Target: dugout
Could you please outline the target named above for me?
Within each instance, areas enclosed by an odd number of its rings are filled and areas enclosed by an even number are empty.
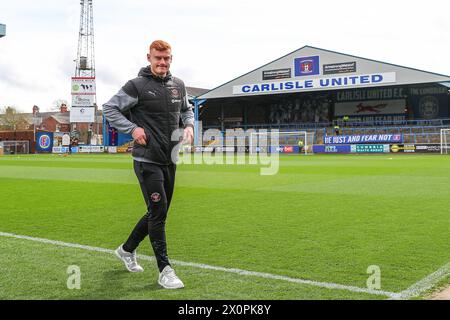
[[[347,115],[349,123],[371,123],[375,125],[382,123],[402,124],[410,120],[448,119],[450,106],[449,100],[450,76],[420,70],[341,53],[309,46],[305,46],[198,96],[194,100],[196,120],[202,121],[203,129],[214,128],[224,130],[230,128],[293,128],[297,125],[302,128],[328,126]]]

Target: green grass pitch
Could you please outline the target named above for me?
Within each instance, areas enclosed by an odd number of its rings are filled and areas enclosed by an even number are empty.
[[[175,192],[167,222],[168,251],[171,259],[205,265],[239,269],[315,282],[309,284],[175,264],[177,273],[187,286],[181,290],[164,290],[157,285],[156,261],[141,260],[146,272],[139,274],[129,274],[118,259],[110,254],[4,236],[0,236],[0,299],[387,299],[386,295],[317,286],[313,283],[327,283],[367,289],[368,266],[378,266],[381,273],[381,291],[401,292],[450,262],[450,157],[436,155],[315,155],[311,156],[281,156],[278,175],[262,176],[258,165],[178,165]],[[114,250],[123,241],[145,211],[144,202],[134,174],[130,155],[17,155],[0,157],[0,232],[61,241]],[[67,289],[67,267],[77,265],[81,272],[81,289]],[[147,238],[138,249],[139,254],[153,256]]]

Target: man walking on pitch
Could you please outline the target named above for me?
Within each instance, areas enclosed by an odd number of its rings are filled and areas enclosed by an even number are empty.
[[[123,261],[128,271],[133,272],[142,272],[143,268],[136,261],[136,249],[142,240],[148,235],[155,255],[159,271],[158,283],[165,288],[170,289],[184,288],[184,284],[176,275],[169,262],[165,234],[165,223],[173,192],[176,166],[171,157],[172,150],[180,141],[171,141],[172,132],[179,128],[180,116],[184,126],[183,141],[192,144],[194,116],[191,107],[188,102],[185,86],[182,80],[172,76],[169,70],[172,60],[171,46],[166,42],[158,40],[151,43],[147,57],[150,65],[141,69],[137,78],[128,81],[103,107],[104,116],[112,126],[122,132],[131,134],[134,140],[133,152],[134,170],[139,182],[147,207],[147,212],[138,222],[125,243],[119,246],[115,252],[118,257]]]

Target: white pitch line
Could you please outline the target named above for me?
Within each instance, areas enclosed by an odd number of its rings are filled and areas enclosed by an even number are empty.
[[[223,267],[197,263],[180,261],[176,260],[170,260],[173,264],[177,265],[197,268],[232,273],[247,276],[252,276],[261,278],[278,280],[330,289],[340,290],[344,290],[352,292],[386,296],[392,299],[396,299],[400,298],[400,294],[392,292],[386,291],[363,288],[333,283],[315,281],[289,277],[285,276],[266,273],[250,271],[240,269]],[[43,243],[60,246],[80,249],[111,254],[114,254],[114,250],[90,246],[47,239],[14,234],[10,233],[0,232],[0,237],[6,237],[26,240]],[[144,260],[153,261],[155,258],[151,256],[142,255],[138,255],[138,257]]]
[[[433,273],[429,275],[421,280],[417,282],[399,294],[400,295],[399,299],[410,299],[419,295],[430,289],[440,281],[450,274],[450,262],[449,262],[443,266]],[[390,299],[395,299],[394,297]]]

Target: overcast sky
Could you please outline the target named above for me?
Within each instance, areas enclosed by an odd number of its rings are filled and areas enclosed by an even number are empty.
[[[154,39],[163,39],[172,44],[174,58],[171,71],[189,86],[211,89],[306,45],[443,74],[450,75],[450,2],[446,0],[409,1],[381,0],[376,1],[348,0],[333,1],[205,0],[194,1],[178,0],[165,1],[135,0],[93,0],[97,89],[97,103],[102,106],[127,80],[136,76],[139,68],[147,64],[146,57],[148,46]],[[30,112],[35,103],[44,111],[49,110],[56,99],[64,99],[71,102],[70,78],[74,75],[79,26],[80,0],[0,0],[0,23],[7,24],[7,36],[0,39],[0,107],[13,106],[22,111]]]

